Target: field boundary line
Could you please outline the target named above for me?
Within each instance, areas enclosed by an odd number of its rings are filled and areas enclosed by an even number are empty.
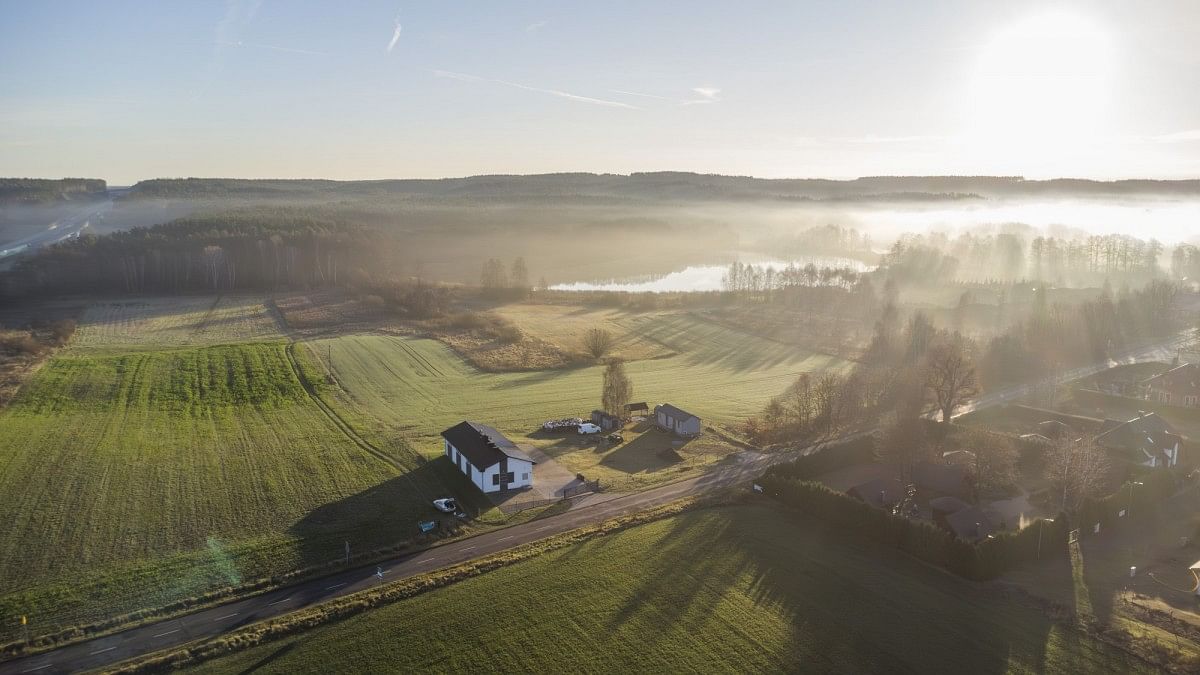
[[[289,363],[295,375],[310,398],[334,425],[349,439],[359,447],[373,456],[391,466],[402,476],[406,478],[416,493],[425,498],[429,497],[411,476],[409,470],[392,457],[364,438],[330,406],[322,398],[305,376],[298,363],[295,353],[295,348],[298,343],[294,341],[286,345],[285,352]]]

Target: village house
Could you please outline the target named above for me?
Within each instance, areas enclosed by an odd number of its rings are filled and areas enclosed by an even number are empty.
[[[701,422],[700,418],[670,404],[662,404],[655,407],[655,415],[657,426],[662,429],[669,431],[681,436],[690,437],[699,435],[701,431]]]
[[[1200,364],[1189,363],[1180,365],[1158,375],[1148,379],[1142,382],[1146,389],[1146,399],[1152,401],[1165,404],[1186,407],[1200,408]]]
[[[1172,467],[1178,463],[1182,439],[1167,422],[1155,413],[1142,413],[1138,416],[1125,422],[1110,421],[1107,425],[1108,429],[1096,437],[1096,442],[1120,458],[1149,468]]]
[[[493,493],[532,487],[534,461],[514,443],[492,427],[474,422],[464,421],[442,432],[445,454],[464,475],[484,493]]]

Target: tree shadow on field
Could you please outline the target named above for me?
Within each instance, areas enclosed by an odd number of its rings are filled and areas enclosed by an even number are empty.
[[[400,476],[396,476],[363,491],[317,507],[291,526],[287,532],[299,540],[303,566],[318,566],[340,562],[345,559],[345,542],[350,542],[352,555],[364,554],[372,550],[435,540],[436,536],[421,534],[418,522],[433,520],[440,524],[435,534],[444,535],[462,526],[462,521],[452,515],[439,512],[431,505],[434,498],[453,497],[472,518],[492,507],[482,494],[442,455]]]
[[[268,655],[241,671],[239,675],[244,675],[255,672],[267,666],[277,659],[285,655],[295,648],[297,641],[290,642],[273,651]]]
[[[646,545],[646,561],[637,567],[636,583],[616,591],[624,597],[606,624],[619,640],[621,632],[636,631],[652,645],[678,631],[700,636],[738,621],[743,596],[753,602],[752,614],[780,615],[789,627],[789,641],[779,649],[769,649],[763,655],[777,661],[767,667],[781,671],[849,672],[943,672],[1004,673],[1013,669],[1043,672],[1075,663],[1096,665],[1095,645],[1081,643],[1088,638],[1066,628],[1051,633],[1053,622],[1035,610],[1015,603],[986,585],[969,582],[917,562],[893,549],[774,507],[736,506],[694,511],[675,518],[669,532]],[[727,663],[714,663],[712,669],[739,668],[734,654]],[[645,637],[646,621],[662,626],[662,632]],[[1105,658],[1122,658],[1104,651]]]

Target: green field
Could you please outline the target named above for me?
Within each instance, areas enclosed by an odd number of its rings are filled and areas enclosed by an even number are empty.
[[[569,547],[336,623],[200,665],[199,672],[323,673],[341,669],[359,672],[921,672],[970,673],[1040,672],[1136,672],[1144,669],[1114,649],[1054,624],[1033,610],[886,549],[877,549],[766,506],[739,506],[696,511]]]
[[[87,307],[79,318],[77,331],[71,346],[78,349],[148,348],[153,349],[168,346],[207,345],[284,339],[277,322],[262,296],[194,296],[127,299],[95,302]]]
[[[336,428],[307,395],[292,369],[283,342],[262,344],[106,354],[72,350],[49,361],[0,416],[0,501],[4,506],[5,526],[0,529],[0,617],[30,614],[34,632],[48,632],[59,627],[165,603],[226,585],[337,558],[347,537],[360,546],[378,546],[409,537],[418,513],[423,515],[440,484],[433,471],[410,457],[411,470],[403,475],[389,463],[362,450]],[[17,629],[6,617],[1,637],[12,637]]]
[[[305,342],[313,355],[328,366],[337,385],[329,393],[355,426],[384,446],[400,434],[429,456],[442,452],[437,433],[464,418],[491,424],[508,434],[540,445],[568,467],[578,471],[598,465],[588,458],[573,459],[577,446],[531,437],[544,419],[587,415],[598,406],[603,366],[524,373],[484,373],[471,366],[444,345],[433,339],[360,335]],[[843,367],[842,360],[705,323],[684,315],[651,314],[636,327],[638,340],[659,343],[675,356],[631,362],[625,366],[634,384],[634,399],[656,403],[669,402],[702,416],[706,423],[734,424],[759,410],[773,396],[783,391],[801,373]]]

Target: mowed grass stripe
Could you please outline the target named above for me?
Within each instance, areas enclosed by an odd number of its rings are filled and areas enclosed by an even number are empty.
[[[341,669],[359,672],[980,672],[1140,672],[1148,669],[1107,645],[1055,624],[1036,611],[906,557],[766,506],[733,506],[693,512],[581,543],[341,621],[195,667],[199,673],[318,673]]]
[[[428,445],[440,430],[462,418],[476,418],[514,434],[531,433],[543,419],[589,413],[599,402],[602,366],[566,370],[517,373],[485,373],[475,370],[442,344],[430,339],[374,336],[348,336],[313,342],[310,346],[314,357],[332,360],[331,367],[342,390],[332,394],[376,430],[403,429]],[[722,328],[677,315],[658,316],[643,332],[657,334],[679,353],[673,357],[628,363],[626,367],[634,383],[634,399],[673,403],[715,422],[734,423],[758,411],[769,398],[781,392],[802,372],[818,372],[847,365],[843,361]]]

